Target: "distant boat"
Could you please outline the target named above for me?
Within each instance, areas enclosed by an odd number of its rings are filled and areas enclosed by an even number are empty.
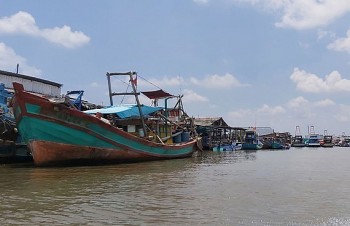
[[[242,143],[240,142],[236,142],[235,150],[237,151],[242,149]]]
[[[278,139],[274,139],[271,143],[271,149],[285,149],[285,145],[279,140]]]
[[[333,136],[332,135],[328,135],[328,134],[327,130],[324,130],[324,133],[323,138],[320,142],[322,147],[330,147],[330,148],[334,146]]]
[[[235,151],[236,149],[235,145],[232,143],[230,144],[220,144],[216,146],[215,146],[212,148],[214,152],[217,151]]]
[[[305,147],[306,145],[302,136],[301,135],[297,135],[293,138],[292,145],[290,146],[295,147]]]
[[[320,139],[319,135],[310,135],[306,143],[307,147],[319,147],[321,146]]]
[[[182,142],[181,135],[180,136],[180,142],[169,143],[163,140],[156,134],[149,132],[145,123],[132,79],[133,72],[127,73],[113,73],[113,75],[129,75],[130,79],[139,108],[140,113],[139,117],[136,121],[141,123],[142,127],[138,130],[136,126],[129,126],[139,133],[130,133],[105,122],[94,116],[87,114],[72,107],[59,103],[52,102],[45,98],[25,92],[22,84],[17,83],[13,83],[15,94],[13,101],[13,107],[18,128],[23,138],[28,144],[34,159],[34,163],[39,166],[92,164],[113,163],[132,162],[152,160],[170,159],[190,157],[197,148],[197,137],[189,137],[188,133],[187,139]],[[176,134],[177,139],[181,133],[181,131]],[[171,121],[166,121],[170,126]]]
[[[338,146],[343,147],[350,147],[350,136],[345,135],[345,133],[343,133],[338,144]]]
[[[318,134],[315,134],[314,126],[309,126],[308,130],[309,134],[307,136],[306,146],[309,147],[320,147],[321,145],[322,136]]]
[[[213,151],[232,151],[241,150],[242,148],[242,144],[237,142],[233,142],[225,144],[220,144],[213,147]]]
[[[242,145],[242,150],[258,150],[262,149],[263,145],[259,140],[258,136],[255,130],[247,130],[245,134],[245,139],[243,144]]]
[[[331,135],[325,135],[323,139],[322,147],[333,147],[334,145],[333,140],[333,136]]]
[[[294,147],[305,147],[306,145],[302,135],[301,135],[300,131],[300,127],[298,126],[296,126],[295,136],[293,137],[291,146]]]
[[[274,150],[283,149],[288,149],[290,148],[290,144],[286,143],[282,143],[284,142],[280,139],[276,138],[274,139],[269,139],[262,141],[263,145],[262,149],[270,149]]]

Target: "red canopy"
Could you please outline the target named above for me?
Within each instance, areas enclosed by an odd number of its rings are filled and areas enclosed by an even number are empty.
[[[174,97],[174,96],[162,90],[156,90],[158,91],[154,91],[140,92],[149,98],[150,99],[157,99],[169,97]]]

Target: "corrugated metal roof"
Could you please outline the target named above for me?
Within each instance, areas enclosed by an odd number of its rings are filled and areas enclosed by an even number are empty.
[[[47,80],[42,79],[35,77],[25,75],[21,74],[14,73],[6,71],[0,70],[0,74],[8,76],[16,77],[18,78],[25,79],[38,82],[45,84],[51,85],[54,86],[61,88],[62,86],[62,84],[61,84]],[[6,87],[9,88],[11,87]]]
[[[228,126],[226,122],[221,118],[223,117],[215,117],[211,118],[195,118],[194,120],[194,124],[198,126],[214,126],[212,125],[219,126]],[[218,125],[215,125],[216,124]]]

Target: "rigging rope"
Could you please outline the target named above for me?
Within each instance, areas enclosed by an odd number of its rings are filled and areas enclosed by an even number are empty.
[[[122,100],[121,98],[120,106],[122,104],[126,95],[123,95]],[[129,82],[127,87],[125,93],[127,93],[130,86],[130,82]]]
[[[153,85],[159,89],[161,89],[161,90],[163,89],[153,83],[142,77],[143,76],[138,75],[138,77],[139,77],[145,81]]]
[[[148,80],[138,74],[137,73],[137,77],[140,78],[146,82],[158,88],[159,89],[164,91],[166,92],[168,92],[164,90],[160,87]],[[130,79],[128,83],[118,78],[116,78],[116,79],[125,84],[128,85],[126,91],[127,92],[130,86],[131,80],[130,82]],[[125,95],[124,95],[120,103],[121,104],[122,104],[125,98]],[[137,85],[136,87],[136,91],[139,91]]]

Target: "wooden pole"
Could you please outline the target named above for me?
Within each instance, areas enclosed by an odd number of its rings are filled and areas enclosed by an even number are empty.
[[[110,101],[110,105],[113,106],[113,102],[112,93],[111,86],[110,75],[111,77],[110,73],[107,72],[106,77],[107,75],[108,85],[109,93]]]
[[[129,72],[130,80],[135,97],[137,104],[141,120],[143,128],[143,130],[145,137],[148,137],[147,129],[146,126],[143,115],[141,107],[138,96],[135,84],[133,79],[133,75],[137,75],[136,72]]]

